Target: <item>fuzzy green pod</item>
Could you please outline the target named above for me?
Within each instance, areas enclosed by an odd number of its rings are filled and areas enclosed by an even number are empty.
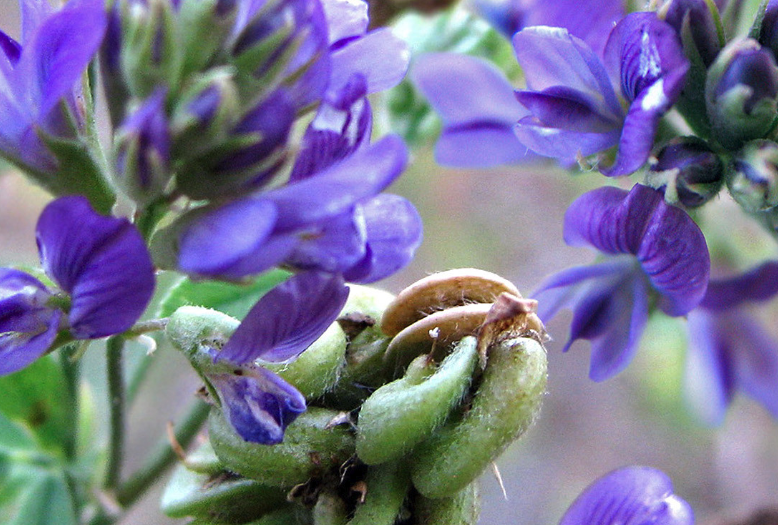
[[[347,525],[393,525],[402,509],[402,505],[410,488],[410,477],[407,465],[403,462],[396,461],[369,467],[365,481],[367,490],[365,501],[356,508],[353,519],[349,521]]]
[[[216,522],[243,522],[257,518],[286,504],[286,491],[280,488],[263,485],[254,480],[236,476],[224,470],[209,445],[207,444],[193,454],[195,460],[191,465],[187,457],[187,463],[177,465],[161,499],[161,509],[168,516],[178,518],[187,516],[204,518]],[[203,472],[191,469],[196,466],[212,472]],[[217,464],[219,469],[214,470]]]
[[[414,500],[414,525],[477,525],[481,505],[478,481],[470,484],[451,497],[430,499],[419,494]]]
[[[436,427],[440,425],[459,402],[469,386],[478,359],[476,338],[466,336],[437,369],[434,363],[424,354],[411,363],[404,377],[383,386],[374,392],[363,404],[359,417],[356,450],[361,460],[370,465],[380,464],[403,456],[417,444],[430,436]]]
[[[332,421],[340,414],[336,411],[310,406],[307,411],[299,416],[285,431],[284,442],[270,446],[244,441],[235,431],[220,411],[213,410],[209,420],[209,434],[214,451],[227,468],[248,478],[257,480],[267,485],[278,487],[289,487],[305,482],[309,479],[341,464],[355,453],[354,437],[350,430],[343,426],[331,426]]]
[[[345,357],[347,342],[345,334],[337,323],[333,323],[318,339],[293,361],[281,364],[267,363],[262,362],[262,366],[275,372],[299,390],[308,400],[319,398],[335,386],[345,365]]]
[[[429,498],[451,497],[474,481],[509,444],[520,437],[534,421],[546,389],[547,369],[546,351],[540,343],[531,338],[517,338],[499,342],[490,348],[488,363],[470,408],[460,420],[441,429],[431,438],[418,446],[414,453],[411,468],[413,483],[421,494]]]

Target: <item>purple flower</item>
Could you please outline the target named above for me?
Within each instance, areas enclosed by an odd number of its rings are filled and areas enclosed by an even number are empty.
[[[613,471],[600,478],[586,488],[570,507],[560,521],[560,525],[611,525],[615,524],[632,525],[692,525],[694,521],[693,511],[686,501],[674,494],[671,480],[661,471],[649,467],[631,466]]]
[[[521,119],[516,126],[516,133],[522,143],[539,154],[568,161],[605,150],[618,144],[618,152],[614,164],[601,170],[607,176],[627,175],[639,169],[648,159],[660,118],[670,109],[682,90],[689,64],[684,55],[678,35],[672,27],[657,18],[655,13],[632,13],[620,21],[611,31],[601,61],[586,43],[563,29],[543,27],[526,28],[512,38],[517,58],[525,73],[528,90],[516,92],[517,99],[532,114]]]
[[[348,287],[344,286],[342,278],[313,272],[306,272],[294,276],[269,292],[253,307],[222,349],[214,354],[214,362],[230,365],[236,369],[205,374],[207,378],[217,390],[225,416],[244,440],[269,445],[281,442],[286,427],[307,408],[305,399],[301,393],[276,374],[258,365],[262,363],[283,363],[294,359],[316,340],[334,322],[344,305],[349,293]]]
[[[563,27],[571,34],[583,40],[596,52],[601,52],[612,28],[625,14],[623,2],[619,0],[557,0],[553,2],[545,2],[541,0],[478,0],[475,8],[499,31],[509,39],[518,31],[526,27],[537,26]]]
[[[381,253],[393,260],[369,264],[374,267],[399,269],[407,263],[421,240],[421,223],[415,209],[406,201],[377,196],[402,172],[407,154],[405,146],[397,137],[386,137],[373,145],[361,148],[344,160],[331,164],[323,158],[310,162],[327,168],[281,187],[223,205],[201,208],[183,218],[172,230],[178,250],[176,265],[183,271],[200,276],[235,279],[258,273],[279,264],[287,263],[302,269],[315,269],[342,274],[358,266],[362,267],[372,258]],[[376,280],[386,276],[372,271],[358,281]],[[386,246],[386,238],[394,238],[399,244]]]
[[[605,187],[588,192],[572,203],[565,216],[564,235],[566,243],[573,246],[591,246],[607,256],[603,262],[590,266],[570,268],[549,278],[535,295],[539,302],[539,315],[545,323],[563,307],[574,310],[569,342],[564,347],[565,352],[577,338],[590,340],[592,344],[590,376],[594,381],[602,381],[622,371],[632,359],[648,317],[649,304],[655,297],[657,307],[670,316],[685,315],[701,302],[708,283],[710,260],[703,234],[691,218],[682,210],[666,204],[660,191],[636,184],[630,192],[612,187]]]
[[[442,120],[443,128],[435,148],[435,159],[440,165],[459,167],[487,167],[512,164],[535,159],[535,155],[518,141],[513,129],[517,121],[528,115],[528,111],[516,102],[513,88],[503,73],[490,63],[478,58],[451,53],[431,53],[420,56],[414,64],[411,75],[415,83],[427,98]]]
[[[778,380],[778,342],[749,313],[746,307],[748,303],[765,301],[778,294],[778,262],[767,262],[741,275],[725,279],[711,280],[706,294],[700,305],[688,314],[689,344],[686,369],[686,394],[691,406],[697,415],[706,423],[713,425],[722,423],[728,405],[734,396],[736,389],[740,389],[763,405],[774,417],[778,418],[778,389],[774,388]]]
[[[0,31],[0,124],[0,154],[34,174],[40,183],[57,194],[69,193],[68,181],[57,175],[57,161],[47,148],[43,137],[72,138],[84,122],[80,88],[82,75],[101,42],[106,24],[103,0],[71,0],[60,11],[54,12],[46,0],[21,0],[22,26],[21,44]]]
[[[95,339],[127,331],[137,320],[147,306],[154,289],[154,277],[152,263],[140,233],[125,219],[103,216],[94,212],[85,198],[78,196],[60,198],[50,203],[41,214],[36,229],[36,236],[43,269],[60,289],[51,289],[39,280],[25,273],[11,269],[0,269],[0,374],[8,374],[27,366],[47,351],[60,330],[67,330],[74,339]]]

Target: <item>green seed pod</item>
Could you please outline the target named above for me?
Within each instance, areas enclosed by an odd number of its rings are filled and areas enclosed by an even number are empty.
[[[418,446],[413,455],[411,466],[413,483],[421,494],[429,498],[451,497],[474,481],[509,444],[520,437],[532,423],[539,409],[546,388],[547,370],[546,351],[540,343],[531,338],[519,338],[502,341],[491,347],[487,366],[473,400],[471,409],[464,414],[461,420],[444,427],[431,438]]]
[[[277,373],[284,379],[294,386],[309,400],[319,398],[333,387],[338,381],[341,372],[345,364],[345,355],[347,344],[345,333],[337,323],[333,323],[318,339],[292,362],[280,364],[262,362],[262,366]]]
[[[344,501],[334,492],[327,490],[323,490],[319,494],[312,512],[313,516],[313,521],[315,525],[346,525],[348,512]]]
[[[414,501],[414,525],[477,525],[481,505],[478,482],[473,482],[452,497],[430,499],[418,494]]]
[[[365,501],[357,507],[353,518],[347,525],[394,525],[410,487],[410,476],[407,466],[402,462],[390,462],[382,465],[369,467],[366,479],[366,486],[367,490]]]
[[[286,504],[286,491],[280,488],[263,485],[254,480],[238,477],[220,467],[218,471],[207,473],[190,470],[189,457],[187,463],[178,465],[162,496],[161,509],[166,515],[176,518],[188,516],[204,518],[215,522],[240,523],[257,518]],[[204,462],[211,464],[218,461],[211,450],[199,451],[195,453]],[[211,445],[203,445],[209,449]],[[208,457],[212,461],[205,461]]]
[[[307,411],[299,416],[286,430],[283,443],[271,446],[246,442],[236,433],[220,411],[213,410],[209,420],[209,435],[216,454],[229,470],[271,486],[280,487],[289,487],[305,482],[312,477],[323,473],[338,466],[355,453],[354,437],[350,430],[341,426],[330,426],[331,422],[340,414],[336,411],[310,406]]]
[[[401,457],[411,450],[415,445],[432,435],[435,428],[440,425],[459,402],[469,386],[478,359],[476,338],[467,336],[444,361],[437,370],[434,362],[424,355],[419,357],[411,363],[404,377],[377,389],[363,404],[359,417],[356,450],[361,460],[369,465],[375,465]]]

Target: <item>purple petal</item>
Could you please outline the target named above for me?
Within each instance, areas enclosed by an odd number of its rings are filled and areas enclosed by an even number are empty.
[[[143,239],[135,227],[124,219],[103,216],[94,212],[86,199],[79,196],[61,197],[47,205],[39,219],[36,230],[36,237],[44,271],[72,296],[72,305],[69,316],[72,334],[79,339],[97,338],[125,331],[131,327],[144,311],[152,295],[155,282],[152,263]]]
[[[701,301],[707,287],[710,269],[710,261],[704,237],[698,226],[683,210],[666,204],[660,191],[636,184],[630,192],[611,187],[606,187],[591,191],[578,198],[570,207],[565,216],[564,236],[567,243],[574,246],[590,245],[607,254],[631,254],[636,256],[655,289],[661,293],[659,305],[664,312],[673,316],[684,315]]]
[[[615,119],[620,120],[623,112],[605,68],[598,58],[584,42],[560,28],[532,27],[518,32],[513,38],[514,51],[527,79],[527,89],[533,91],[541,91],[557,86],[561,86],[580,93],[585,98],[592,101],[600,100],[599,111],[602,115],[611,114]]]
[[[48,0],[23,0],[19,2],[21,10],[21,26],[22,42],[26,44],[33,38],[34,33],[37,29],[54,11]]]
[[[618,143],[620,130],[618,128],[606,133],[588,133],[572,131],[547,126],[534,117],[525,117],[518,122],[514,128],[514,132],[520,143],[539,155],[560,159],[566,161],[575,161],[580,155],[587,156],[605,150]]]
[[[738,306],[747,301],[755,301],[760,302],[773,298],[778,291],[778,261],[769,261],[743,274],[725,279],[711,280],[701,306],[710,310],[724,310]]]
[[[43,283],[23,272],[0,267],[0,375],[5,375],[26,367],[45,353],[56,338],[62,313],[45,305],[51,295]]]
[[[503,73],[490,63],[479,58],[451,53],[432,53],[419,56],[414,63],[411,73],[413,80],[440,116],[445,126],[478,124],[511,126],[527,113],[515,99],[512,86]]]
[[[180,234],[178,266],[184,272],[202,275],[219,275],[225,273],[239,261],[253,257],[257,252],[262,251],[275,226],[277,215],[276,207],[273,203],[258,199],[241,199],[222,206],[203,211],[196,212],[190,223]]]
[[[466,168],[483,168],[535,161],[539,158],[518,140],[513,128],[513,124],[483,122],[470,125],[458,125],[444,128],[435,146],[435,160],[439,165]]]
[[[367,252],[362,261],[345,272],[344,278],[350,282],[369,283],[388,277],[406,266],[412,259],[422,240],[422,220],[413,205],[403,197],[389,194],[382,194],[358,206],[365,222],[367,238]]]
[[[60,11],[49,16],[33,33],[29,42],[25,40],[23,51],[16,69],[18,77],[20,93],[35,100],[41,118],[45,117],[61,99],[76,87],[82,74],[99,47],[107,24],[107,19],[103,0],[71,0]]]
[[[331,64],[330,83],[327,89],[330,92],[340,90],[351,78],[354,73],[359,73],[367,79],[367,93],[373,93],[394,87],[403,79],[408,68],[410,54],[406,42],[394,35],[389,28],[374,30],[363,37],[359,38],[332,52],[331,57]]]
[[[686,398],[692,410],[706,425],[720,425],[723,421],[726,409],[734,394],[735,382],[734,372],[730,356],[731,348],[727,327],[719,326],[723,319],[701,308],[689,312],[687,326],[689,335],[686,362],[684,388]]]
[[[562,308],[573,309],[573,318],[569,340],[562,351],[567,351],[577,339],[586,339],[592,342],[590,376],[593,381],[601,381],[610,378],[623,370],[633,358],[648,317],[647,283],[632,258],[614,258],[596,266],[571,268],[552,277],[534,295],[539,301],[539,316],[546,322]]]
[[[318,225],[312,225],[304,231],[296,234],[301,239],[295,249],[284,262],[300,270],[317,270],[330,273],[343,273],[354,265],[364,257],[366,249],[365,228],[363,223],[352,213],[346,212]]]
[[[268,199],[276,205],[278,212],[277,231],[284,232],[305,228],[309,225],[316,224],[345,212],[360,200],[374,196],[383,190],[400,175],[407,161],[407,150],[403,141],[396,136],[387,136],[370,146],[359,150],[348,158],[334,165],[317,175],[263,194],[263,198]]]
[[[256,360],[278,363],[289,360],[300,354],[322,334],[337,317],[347,298],[349,292],[341,277],[313,272],[305,272],[292,277],[269,292],[250,310],[241,324],[216,358],[238,364],[250,363]]]
[[[245,441],[269,445],[282,443],[285,428],[297,418],[306,408],[305,399],[296,389],[274,373],[262,368],[243,368],[240,375],[224,374],[216,374],[207,376],[219,393],[225,416],[235,430]]]
[[[591,133],[607,133],[621,127],[621,121],[613,116],[600,114],[595,106],[596,101],[590,100],[581,93],[564,86],[554,86],[540,92],[526,91],[516,91],[516,99],[529,110],[535,118],[549,127],[573,131]]]
[[[326,18],[329,31],[329,42],[331,45],[348,38],[364,35],[367,30],[369,21],[368,14],[368,6],[366,2],[362,0],[323,0],[322,5]]]
[[[0,49],[12,67],[17,64],[21,54],[22,49],[20,44],[15,40],[0,30]]]
[[[300,151],[296,159],[289,178],[292,182],[307,178],[327,168],[350,155],[357,149],[369,143],[372,120],[372,114],[368,100],[365,96],[367,92],[366,79],[357,73],[340,91],[331,93],[319,108],[316,116],[307,129],[303,138]]]
[[[591,484],[574,502],[560,521],[560,525],[612,525],[617,523],[625,525],[643,525],[649,523],[653,525],[692,525],[694,521],[692,509],[684,500],[673,494],[672,481],[663,473],[653,468],[632,466],[613,471]]]

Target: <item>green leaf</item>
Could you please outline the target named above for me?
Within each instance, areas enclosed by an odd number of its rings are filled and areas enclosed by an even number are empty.
[[[0,523],[8,525],[78,525],[76,513],[68,484],[64,474],[61,470],[50,470],[19,462],[10,465],[0,478]]]
[[[167,296],[161,301],[159,317],[168,317],[181,306],[200,306],[214,309],[241,320],[254,304],[268,291],[288,278],[292,274],[286,270],[274,269],[261,275],[253,281],[243,284],[238,284],[214,281],[194,281],[188,278],[184,278],[171,288]]]
[[[71,427],[68,406],[64,401],[68,399],[68,395],[64,375],[54,356],[50,355],[37,360],[31,365],[17,372],[0,378],[0,412],[29,432],[42,448],[60,454],[63,449],[63,444],[69,442],[68,432]]]

